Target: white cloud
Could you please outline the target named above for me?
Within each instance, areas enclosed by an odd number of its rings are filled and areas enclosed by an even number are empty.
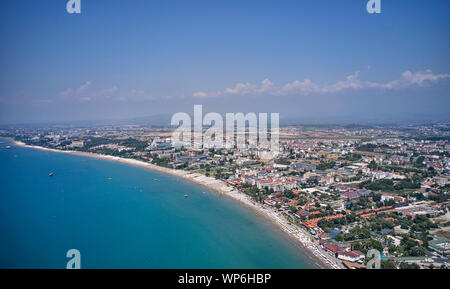
[[[134,95],[145,95],[145,91],[143,90],[138,90],[134,89],[130,92]]]
[[[203,98],[201,99],[209,98],[213,98],[217,97],[221,95],[221,91],[211,92],[197,91],[199,92],[194,92],[192,95],[197,98]]]
[[[230,94],[237,94],[244,95],[256,92],[257,88],[257,86],[253,84],[246,82],[248,83],[237,83],[234,88],[229,88],[225,89],[225,93]]]
[[[267,79],[264,79],[261,83],[260,92],[262,92],[262,93],[270,91],[273,86],[273,84],[270,80],[266,78]]]
[[[70,97],[75,97],[82,98],[85,96],[78,97],[81,95],[85,93],[92,84],[90,81],[88,81],[86,82],[76,89],[71,88],[67,88],[67,89],[61,92],[60,91],[60,96],[67,98]]]
[[[340,91],[348,89],[360,89],[365,87],[365,84],[361,82],[358,78],[359,76],[359,72],[355,72],[354,74],[347,76],[345,80],[341,81],[338,81],[337,83],[327,86],[322,87],[321,90],[324,93],[340,92]]]
[[[279,89],[279,94],[283,94],[295,92],[306,94],[319,91],[319,87],[309,79],[307,79],[303,81],[296,80],[290,83],[284,84],[280,90]]]
[[[389,90],[406,88],[416,86],[424,87],[440,80],[450,78],[450,74],[434,74],[430,69],[423,72],[419,71],[414,73],[410,71],[406,71],[402,74],[401,78],[384,83],[365,81],[359,80],[359,72],[349,75],[345,79],[332,84],[319,85],[308,79],[302,81],[298,80],[293,81],[280,86],[276,86],[267,78],[262,81],[260,85],[248,82],[244,83],[240,82],[231,88],[226,88],[223,92],[224,94],[241,95],[255,95],[259,94],[280,95],[294,94],[305,95],[314,93],[321,94],[335,93],[347,90],[374,89],[385,89]],[[211,95],[218,96],[223,93],[218,92],[214,94],[202,91],[194,92],[193,96],[201,98],[211,97]]]
[[[273,87],[273,83],[268,79],[267,78],[263,80],[262,80],[260,85],[253,84],[248,82],[246,83],[237,83],[234,88],[229,88],[225,89],[224,93],[229,94],[238,94],[243,95],[259,93],[267,93],[271,91]]]
[[[412,85],[416,84],[420,86],[423,86],[430,82],[434,82],[438,81],[442,79],[450,78],[450,74],[435,74],[430,70],[426,70],[425,72],[421,72],[413,73],[411,71],[407,71],[402,74],[403,79]]]
[[[118,91],[118,87],[115,85],[110,88],[103,89],[96,92],[91,90],[92,83],[91,81],[87,81],[79,87],[75,89],[72,88],[68,88],[60,93],[60,96],[84,102],[92,101],[101,98],[109,98]]]
[[[113,87],[106,89],[101,90],[101,91],[96,94],[97,97],[101,97],[104,96],[108,98],[112,96],[111,95],[118,91],[118,87],[117,86],[113,86]]]
[[[85,83],[77,89],[77,93],[81,93],[88,89],[92,84],[90,81],[88,81]]]
[[[72,88],[69,88],[65,90],[60,93],[61,96],[66,97],[70,96],[71,95],[73,90]]]
[[[207,97],[207,93],[202,91],[198,91],[200,92],[194,92],[193,95],[194,97],[203,98]]]
[[[88,102],[92,100],[90,97],[80,97],[79,100],[84,102]]]

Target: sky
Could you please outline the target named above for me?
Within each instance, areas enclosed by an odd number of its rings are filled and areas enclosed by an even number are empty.
[[[279,112],[281,118],[297,119],[302,122],[373,122],[450,121],[450,17],[450,1],[428,0],[381,0],[382,14],[369,14],[366,10],[366,0],[272,0],[151,1],[147,0],[81,0],[81,14],[69,14],[66,10],[66,0],[0,0],[0,124],[124,119],[158,115],[171,115],[177,112],[192,113],[194,104],[203,104],[203,112]]]

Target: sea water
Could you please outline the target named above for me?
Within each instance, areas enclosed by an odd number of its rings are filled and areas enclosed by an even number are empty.
[[[233,199],[194,183],[156,171],[112,161],[14,146],[7,148],[11,143],[3,139],[0,145],[0,268],[65,268],[68,261],[66,254],[69,249],[77,249],[81,254],[81,268],[314,268],[318,265],[303,248],[266,218]]]

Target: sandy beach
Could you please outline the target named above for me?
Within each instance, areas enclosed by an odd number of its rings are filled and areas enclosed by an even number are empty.
[[[189,181],[197,183],[222,194],[230,197],[244,204],[255,211],[259,214],[267,218],[282,229],[282,230],[300,244],[303,248],[307,249],[318,262],[320,267],[336,269],[341,269],[345,268],[338,261],[323,250],[307,231],[289,223],[276,209],[254,202],[251,198],[220,180],[200,174],[179,170],[162,167],[142,161],[106,155],[85,152],[73,151],[68,151],[53,149],[37,146],[26,145],[25,143],[12,140],[14,145],[28,148],[54,152],[71,154],[95,158],[99,159],[110,160],[146,168],[179,177]]]

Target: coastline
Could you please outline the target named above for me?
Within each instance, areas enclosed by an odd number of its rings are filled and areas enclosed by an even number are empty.
[[[251,198],[220,180],[197,173],[194,173],[181,170],[171,169],[159,166],[142,161],[131,159],[93,153],[74,151],[67,151],[36,146],[28,145],[22,142],[11,139],[14,145],[21,147],[53,152],[59,153],[63,153],[94,158],[115,161],[126,164],[142,167],[185,179],[208,188],[224,195],[228,196],[252,209],[260,215],[266,218],[276,225],[298,244],[308,252],[309,257],[317,261],[319,267],[331,269],[341,269],[344,267],[338,263],[315,242],[311,240],[311,235],[303,229],[291,224],[276,210],[255,202]]]

